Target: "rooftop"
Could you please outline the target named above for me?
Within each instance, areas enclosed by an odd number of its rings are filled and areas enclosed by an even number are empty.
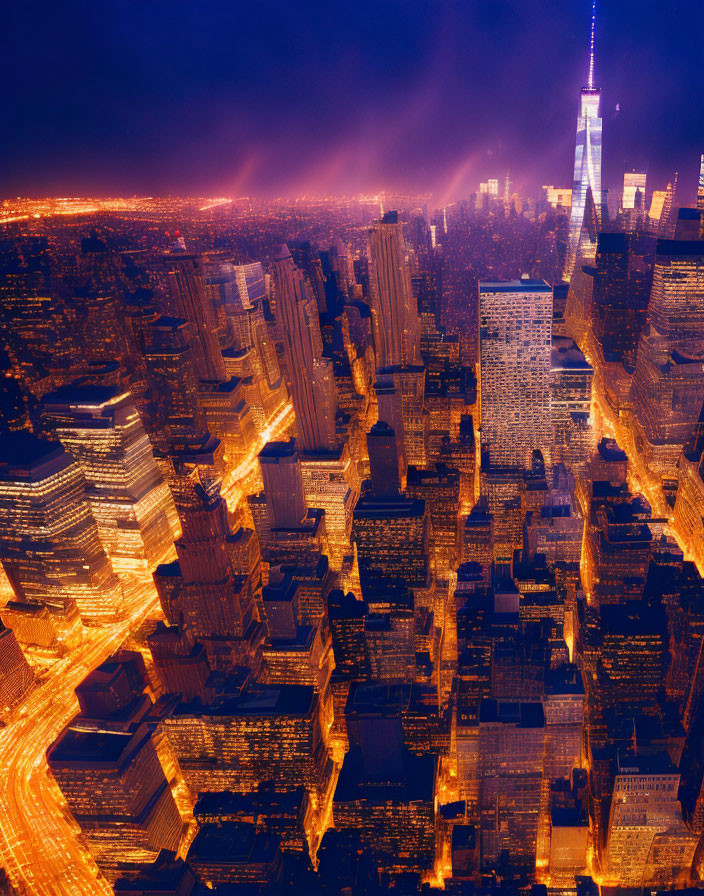
[[[501,281],[480,281],[479,286],[480,292],[519,293],[547,293],[552,295],[552,289],[545,280],[540,279],[522,278],[520,279]]]
[[[22,430],[6,434],[0,442],[0,479],[10,480],[21,479],[31,480],[41,478],[41,467],[52,462],[68,466],[72,461],[60,443],[49,441],[38,437],[26,430]]]

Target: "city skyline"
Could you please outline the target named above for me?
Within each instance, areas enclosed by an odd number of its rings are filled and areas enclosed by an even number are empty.
[[[6,124],[14,139],[4,149],[5,195],[304,195],[373,193],[384,190],[432,192],[439,205],[470,194],[480,180],[509,172],[520,193],[533,194],[546,182],[570,186],[573,151],[569,137],[578,92],[587,82],[586,50],[591,4],[526,3],[408,4],[393,0],[380,6],[341,4],[332,12],[315,3],[294,18],[279,2],[232,8],[213,2],[207,11],[184,8],[167,17],[155,8],[116,6],[100,17],[86,5],[75,29],[41,3],[39,20],[16,10],[6,34],[6,64],[12,65],[27,40],[36,48],[33,63],[7,102]],[[702,106],[702,83],[688,74],[699,57],[696,36],[704,25],[704,12],[695,0],[666,4],[628,2],[598,5],[596,80],[603,90],[605,186],[618,191],[624,170],[647,169],[650,185],[664,187],[678,169],[682,196],[690,202],[697,182],[685,176],[699,156],[704,130],[696,110]],[[548,76],[550,102],[542,101]]]
[[[170,4],[115,0],[45,14],[40,0],[32,18],[14,9],[10,41],[34,54],[10,99],[35,96],[9,124],[7,180],[64,196],[0,198],[0,896],[671,896],[704,896],[704,147],[700,103],[701,28],[692,0],[385,0],[336,3]]]

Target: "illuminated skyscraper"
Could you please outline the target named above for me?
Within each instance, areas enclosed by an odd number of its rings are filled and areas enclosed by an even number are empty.
[[[647,172],[624,172],[624,179],[622,205],[622,209],[634,209],[636,206],[636,194],[640,192],[643,200],[645,196],[647,180]]]
[[[624,173],[624,182],[621,206],[621,215],[625,230],[630,232],[643,230],[646,217],[645,199],[647,180],[647,173],[633,171]]]
[[[704,154],[702,154],[700,161],[700,168],[698,181],[697,204],[697,209],[704,212]]]
[[[111,620],[118,614],[122,601],[122,590],[99,538],[98,531],[86,494],[85,478],[79,466],[60,444],[42,440],[24,431],[5,436],[0,460],[0,558],[18,600],[32,604],[66,608],[75,600],[82,618],[94,622]]]
[[[147,688],[146,670],[140,654],[126,652],[112,658],[93,671],[76,689],[80,712],[46,751],[49,767],[81,829],[85,843],[102,872],[112,882],[121,869],[136,871],[140,865],[154,860],[162,849],[176,851],[183,831],[183,822],[162,765],[165,753],[149,717],[153,704]]]
[[[704,328],[704,242],[693,240],[659,240],[657,246],[654,273],[646,324],[639,341],[632,390],[636,443],[650,468],[660,473],[673,472],[682,447],[692,433],[704,396],[704,376],[702,372]]]
[[[388,212],[369,232],[373,331],[377,355],[377,368],[420,364],[420,320],[413,292],[403,233],[403,225],[398,221],[398,212]]]
[[[256,608],[256,594],[260,584],[259,575],[240,574],[229,547],[232,535],[229,524],[227,506],[220,492],[218,465],[220,448],[218,441],[212,438],[199,449],[174,451],[169,459],[172,467],[171,483],[182,526],[182,536],[175,544],[179,561],[158,566],[154,577],[164,613],[169,623],[189,626],[194,637],[204,645],[212,669],[228,670],[237,665],[246,665],[257,675],[261,662],[261,644],[265,633]]]
[[[35,676],[15,638],[13,631],[0,622],[0,717],[5,723],[12,709],[28,692],[35,684]]]
[[[198,377],[204,379],[225,379],[225,369],[217,334],[217,323],[211,299],[205,281],[205,267],[202,257],[185,252],[185,242],[182,249],[177,241],[172,250],[163,256],[168,289],[170,294],[168,301],[171,312],[189,321],[192,328],[189,333],[194,366]]]
[[[101,540],[115,567],[128,568],[136,563],[149,566],[156,564],[170,548],[179,526],[173,500],[153,457],[151,446],[130,396],[115,387],[85,386],[68,386],[44,397],[43,417],[80,466],[86,478],[88,496]]]
[[[691,865],[698,835],[687,829],[682,820],[680,803],[677,797],[680,775],[666,754],[628,756],[619,753],[610,815],[606,856],[606,877],[608,882],[625,887],[642,887],[647,884],[673,888],[684,880]]]
[[[490,463],[494,466],[531,468],[532,451],[549,449],[553,440],[550,412],[552,290],[544,281],[526,279],[502,282],[482,281],[479,286],[480,322],[482,449],[488,451]]]
[[[278,310],[283,331],[288,381],[296,417],[300,448],[305,451],[330,450],[336,446],[335,419],[337,408],[337,398],[331,361],[323,357],[323,346],[320,331],[318,306],[302,273],[295,265],[287,246],[283,245],[273,264],[273,274]]]
[[[220,698],[205,710],[199,701],[181,702],[164,721],[165,731],[178,759],[186,782],[194,793],[230,790],[236,793],[254,791],[261,781],[273,781],[277,789],[302,786],[319,798],[329,786],[332,769],[322,727],[320,702],[313,686],[283,684],[272,687],[251,685],[239,693]]]
[[[147,366],[154,395],[154,424],[151,434],[157,447],[168,450],[172,441],[177,442],[194,438],[207,432],[204,413],[198,402],[197,382],[193,362],[193,354],[188,335],[190,325],[185,319],[160,315],[148,328],[146,352]]]
[[[580,107],[577,125],[574,172],[567,256],[564,279],[569,280],[575,267],[583,224],[587,207],[587,195],[590,190],[599,219],[601,215],[602,189],[601,174],[602,138],[602,120],[600,116],[600,89],[594,86],[594,47],[596,20],[596,0],[593,0],[592,12],[589,69],[587,86],[582,88],[580,96]]]

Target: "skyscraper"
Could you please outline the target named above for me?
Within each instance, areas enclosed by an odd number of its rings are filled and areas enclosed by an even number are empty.
[[[102,543],[116,568],[129,568],[135,565],[156,565],[170,549],[179,526],[173,500],[153,457],[151,446],[130,395],[116,387],[84,386],[67,386],[44,397],[42,416],[80,466],[87,483],[87,494]]]
[[[534,449],[545,451],[552,443],[550,408],[551,335],[552,319],[552,289],[543,281],[524,278],[516,281],[496,282],[482,281],[479,285],[481,385],[481,439],[483,451],[488,451],[490,464],[494,466],[530,468]]]
[[[114,619],[122,605],[122,589],[99,538],[98,531],[86,494],[85,478],[79,466],[60,444],[42,440],[24,431],[5,436],[0,457],[0,558],[18,600],[35,605],[66,608],[75,600],[82,619],[97,623]]]
[[[643,230],[646,215],[645,200],[647,181],[647,173],[633,171],[624,173],[624,181],[621,205],[621,214],[624,228],[630,232]]]
[[[387,212],[380,221],[374,224],[369,234],[371,269],[372,316],[378,368],[389,366],[407,366],[420,363],[420,320],[417,310],[417,304],[412,292],[412,285],[403,234],[403,225],[398,221],[398,212]]]
[[[208,293],[205,281],[205,269],[202,258],[186,252],[183,239],[175,243],[171,251],[163,256],[167,284],[170,295],[168,302],[174,314],[187,320],[191,323],[192,328],[189,334],[194,366],[198,377],[204,379],[225,379],[225,371],[216,329],[216,322],[211,299]]]
[[[260,585],[258,573],[241,575],[229,546],[232,542],[226,502],[220,493],[218,470],[220,447],[216,439],[212,438],[199,448],[173,452],[169,459],[172,468],[171,483],[182,526],[182,535],[175,545],[179,561],[158,566],[154,578],[167,622],[188,626],[194,637],[204,645],[212,669],[227,669],[235,665],[247,665],[257,675],[261,661],[261,644],[265,633],[256,608],[256,595]]]
[[[10,713],[15,705],[20,702],[36,682],[34,671],[30,667],[16,639],[12,630],[0,622],[0,719],[6,722]]]
[[[632,388],[634,432],[637,445],[649,467],[656,473],[673,473],[682,447],[692,433],[704,396],[704,376],[702,371],[704,326],[704,242],[693,240],[658,240],[654,272],[646,324],[639,341]]]
[[[336,446],[335,423],[337,398],[331,361],[324,358],[317,303],[302,273],[295,265],[287,246],[283,244],[273,264],[273,275],[277,301],[277,309],[280,314],[283,332],[287,366],[287,377],[295,412],[300,446],[305,451],[330,450]]]
[[[592,11],[589,69],[587,86],[582,88],[580,95],[580,106],[577,124],[573,186],[566,265],[564,279],[569,280],[575,267],[587,203],[587,195],[590,190],[600,218],[602,198],[601,167],[602,141],[602,120],[600,116],[600,89],[594,86],[594,49],[596,18],[596,0],[593,0]]]
[[[636,196],[639,191],[644,202],[647,180],[647,172],[624,172],[624,179],[622,205],[622,209],[634,209],[636,206]]]

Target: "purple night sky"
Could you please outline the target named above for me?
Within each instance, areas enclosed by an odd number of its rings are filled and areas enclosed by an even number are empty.
[[[339,0],[332,2],[107,0],[61,4],[38,0],[7,8],[1,42],[5,85],[2,195],[173,193],[243,195],[345,194],[383,189],[434,192],[437,203],[468,195],[481,179],[510,172],[519,189],[531,194],[544,182],[570,186],[578,92],[586,77],[590,0]],[[605,184],[618,190],[624,167],[648,167],[650,187],[660,187],[679,169],[682,200],[693,200],[700,153],[704,150],[703,3],[699,0],[599,0],[596,81],[603,90]]]

